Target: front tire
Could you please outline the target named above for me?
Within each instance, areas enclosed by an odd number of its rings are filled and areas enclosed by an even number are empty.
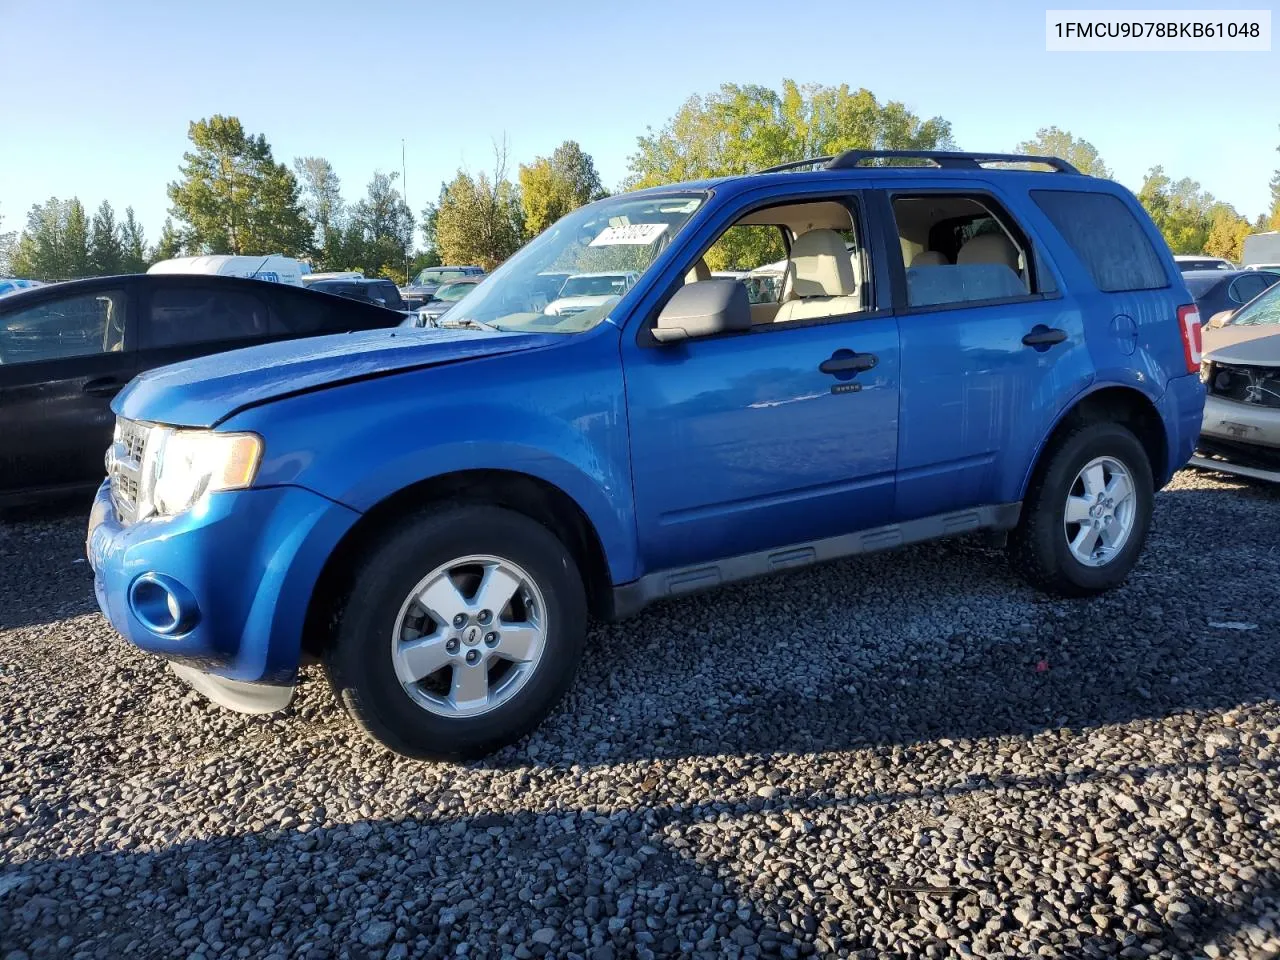
[[[359,566],[334,626],[334,641],[324,663],[335,694],[367,735],[392,751],[415,759],[474,760],[518,740],[538,725],[566,693],[581,661],[586,629],[586,598],[580,574],[564,544],[543,526],[524,515],[493,506],[443,506],[406,519],[374,547]]]
[[[1154,496],[1151,465],[1144,448],[1131,431],[1117,423],[1088,423],[1073,429],[1054,444],[1025,498],[1019,523],[1009,538],[1009,558],[1016,571],[1036,587],[1058,596],[1081,597],[1109,590],[1124,582],[1140,555],[1150,527]]]

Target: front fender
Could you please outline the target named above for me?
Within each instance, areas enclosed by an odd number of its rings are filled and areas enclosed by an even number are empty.
[[[493,357],[370,380],[284,399],[236,415],[224,428],[252,430],[265,438],[265,456],[256,482],[261,485],[296,484],[362,512],[413,484],[459,471],[486,469],[518,472],[553,485],[570,497],[594,526],[615,584],[639,576],[624,394],[616,338],[592,334],[565,338],[574,342],[546,351]]]

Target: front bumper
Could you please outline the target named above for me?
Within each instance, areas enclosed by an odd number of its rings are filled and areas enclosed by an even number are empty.
[[[1235,444],[1252,445],[1280,449],[1280,407],[1273,407],[1224,399],[1210,393],[1206,398],[1201,431],[1203,436]]]
[[[299,487],[286,486],[215,493],[181,516],[123,525],[116,517],[106,482],[99,489],[91,512],[86,547],[99,606],[115,628],[137,647],[221,680],[291,686],[299,664],[303,629],[313,589],[330,554],[359,516],[355,511]]]

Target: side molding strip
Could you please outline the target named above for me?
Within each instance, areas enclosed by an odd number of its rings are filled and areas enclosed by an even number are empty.
[[[709,563],[654,572],[632,582],[614,587],[613,593],[613,620],[620,620],[635,614],[653,601],[706,590],[725,584],[851,556],[879,551],[901,546],[985,530],[1011,530],[1019,520],[1021,502],[991,505],[941,514],[823,539],[779,547]]]

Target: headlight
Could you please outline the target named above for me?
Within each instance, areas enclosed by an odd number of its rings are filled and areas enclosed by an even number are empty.
[[[144,491],[139,499],[152,508],[149,512],[162,516],[173,516],[190,508],[208,493],[246,488],[252,484],[262,453],[262,439],[255,434],[176,429],[168,427],[155,427],[147,443],[146,461],[142,470]]]

